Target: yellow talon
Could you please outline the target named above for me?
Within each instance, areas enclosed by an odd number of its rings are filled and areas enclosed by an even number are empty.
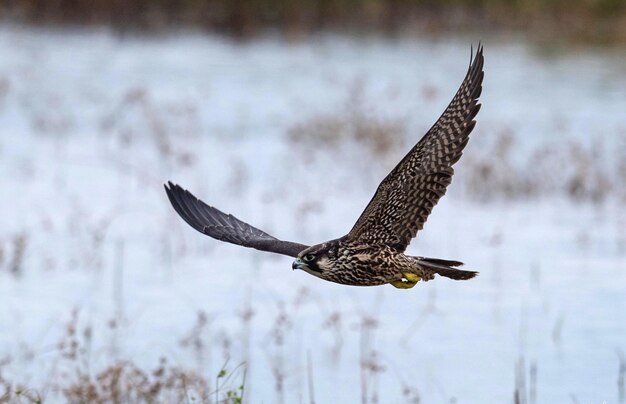
[[[412,273],[403,273],[403,276],[407,281],[415,283],[419,282],[422,278],[419,276]]]
[[[404,278],[402,280],[390,282],[394,287],[401,289],[409,289],[415,286],[421,279],[421,277],[411,273],[404,273],[402,274]]]

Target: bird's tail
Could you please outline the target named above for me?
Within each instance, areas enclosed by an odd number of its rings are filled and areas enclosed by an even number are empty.
[[[474,278],[479,272],[463,270],[454,267],[462,266],[463,262],[431,258],[423,257],[413,257],[424,267],[442,276],[456,280],[465,280]]]

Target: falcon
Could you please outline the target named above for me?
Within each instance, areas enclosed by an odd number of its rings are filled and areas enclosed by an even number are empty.
[[[402,289],[412,288],[419,280],[428,281],[438,275],[456,280],[472,279],[478,272],[458,269],[464,263],[457,261],[406,255],[405,251],[412,240],[423,227],[434,206],[445,193],[454,173],[453,166],[460,158],[475,124],[475,118],[480,108],[478,100],[482,90],[483,72],[483,47],[479,45],[475,56],[471,57],[467,74],[452,100],[438,120],[379,185],[375,194],[350,231],[342,237],[311,246],[279,239],[237,218],[203,202],[178,185],[168,182],[165,188],[168,197],[176,212],[194,229],[215,239],[254,249],[295,257],[291,268],[302,270],[321,279],[341,284],[360,286],[371,286],[389,284]]]

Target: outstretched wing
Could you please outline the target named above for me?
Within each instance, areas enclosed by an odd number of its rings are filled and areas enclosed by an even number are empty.
[[[200,232],[218,240],[256,249],[290,256],[297,257],[298,253],[310,246],[297,243],[280,240],[238,219],[232,215],[226,214],[215,208],[206,204],[191,193],[178,185],[168,182],[169,186],[165,184],[165,190],[172,205],[178,214],[192,227]]]
[[[452,166],[458,161],[475,125],[474,119],[480,108],[477,100],[482,91],[483,69],[483,48],[479,45],[476,56],[471,63],[465,78],[453,99],[436,123],[380,184],[374,196],[348,235],[347,240],[369,244],[382,244],[389,245],[404,251],[418,231],[422,229],[433,208],[445,193],[454,173]]]

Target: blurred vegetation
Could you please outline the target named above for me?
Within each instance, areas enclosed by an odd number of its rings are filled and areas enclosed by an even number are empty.
[[[290,0],[29,0],[3,0],[0,4],[0,16],[5,21],[37,24],[90,25],[103,25],[110,26],[121,32],[155,30],[189,27],[225,33],[239,37],[246,37],[268,28],[276,29],[287,35],[300,35],[324,29],[341,30],[372,30],[390,33],[421,31],[433,33],[470,30],[477,28],[530,33],[541,36],[604,42],[626,42],[626,0]]]
[[[326,154],[329,150],[337,150],[339,143],[351,140],[364,146],[370,152],[380,157],[388,155],[393,151],[401,153],[400,149],[406,130],[406,122],[400,119],[382,116],[375,112],[375,108],[365,99],[363,83],[359,81],[353,85],[343,106],[337,108],[331,113],[314,115],[290,127],[288,131],[289,139],[304,148],[302,155],[311,158],[314,154],[304,150],[320,150]]]
[[[16,359],[10,356],[0,359],[0,403],[38,404],[50,402],[63,402],[71,404],[110,404],[133,403],[137,404],[168,403],[241,404],[244,398],[246,378],[246,364],[227,367],[227,360],[213,378],[202,371],[183,368],[169,363],[163,356],[159,361],[158,365],[150,370],[143,369],[131,360],[121,360],[103,355],[111,361],[98,371],[94,371],[94,358],[91,349],[95,332],[91,324],[85,325],[80,318],[79,309],[72,310],[70,321],[65,324],[65,332],[55,346],[55,351],[61,356],[55,362],[46,384],[39,390],[26,387],[3,376],[3,368]],[[190,336],[202,344],[201,338],[202,329],[194,327]],[[119,319],[108,322],[109,329],[117,328]],[[187,346],[181,343],[186,348],[194,349],[195,353],[204,353],[198,351],[198,346]]]

